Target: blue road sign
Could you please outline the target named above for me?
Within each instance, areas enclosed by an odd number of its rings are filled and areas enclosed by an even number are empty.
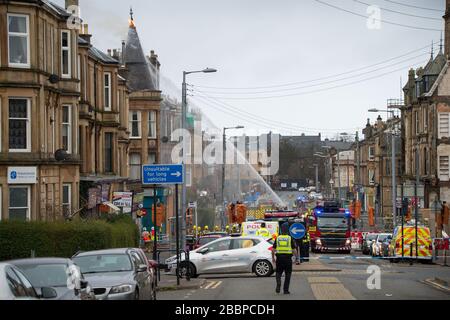
[[[169,184],[174,185],[179,184],[183,184],[183,178],[184,165],[144,165],[142,168],[142,182],[144,185],[157,184]]]
[[[300,240],[304,238],[306,234],[306,229],[304,225],[300,223],[294,223],[290,228],[290,233],[292,237],[296,240]]]

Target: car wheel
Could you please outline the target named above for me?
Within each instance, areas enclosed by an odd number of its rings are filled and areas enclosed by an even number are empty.
[[[156,287],[153,283],[152,288],[152,300],[156,301],[157,300],[157,296]]]
[[[257,260],[259,261],[255,262],[253,269],[255,274],[259,277],[270,277],[273,273],[273,269],[272,265],[269,261],[265,260]]]
[[[189,263],[190,268],[188,268],[188,264],[185,262],[180,263],[179,272],[180,277],[186,277],[186,276],[188,273],[188,269],[190,269],[190,274],[189,274],[191,278],[197,278],[198,276],[196,272],[196,269],[194,264],[190,262]]]

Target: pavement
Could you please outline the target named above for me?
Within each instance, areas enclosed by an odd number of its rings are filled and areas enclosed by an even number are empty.
[[[299,265],[294,265],[293,268],[293,272],[295,273],[308,272],[336,272],[341,271],[341,269],[330,266],[323,263],[316,259],[312,259],[308,262],[304,262]]]
[[[183,290],[190,290],[199,289],[206,281],[206,279],[199,278],[188,281],[185,279],[180,279],[180,285],[177,285],[177,280],[176,276],[172,275],[165,274],[161,271],[161,277],[158,282],[157,291],[162,292],[166,291]]]

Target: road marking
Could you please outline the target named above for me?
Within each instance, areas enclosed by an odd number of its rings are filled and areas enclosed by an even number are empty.
[[[308,280],[311,285],[311,288],[316,299],[319,300],[356,300],[349,290],[345,288],[341,282],[337,278],[329,277],[309,277]]]
[[[218,288],[222,283],[222,281],[208,281],[206,285],[207,286],[203,286],[202,289],[207,290],[211,289],[213,290]]]
[[[207,290],[215,284],[215,282],[213,281],[208,281],[208,283],[203,289]]]
[[[222,281],[218,281],[217,284],[212,287],[212,289],[217,289],[222,283]]]
[[[310,284],[325,283],[338,283],[339,285],[340,281],[336,278],[332,277],[310,277],[309,276],[308,281]]]

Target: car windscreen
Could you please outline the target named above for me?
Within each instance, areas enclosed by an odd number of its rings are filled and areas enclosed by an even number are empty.
[[[67,279],[68,277],[67,272],[68,266],[65,264],[52,264],[32,265],[29,264],[25,265],[16,265],[25,275],[29,280],[33,286],[38,288],[47,287],[67,287]]]
[[[371,234],[366,236],[366,240],[371,241],[376,239],[377,237],[377,235],[375,234]]]
[[[99,255],[92,255],[75,257],[73,260],[80,268],[83,274],[95,273],[116,272],[132,271],[132,264],[128,255],[124,254],[103,254]]]
[[[387,240],[390,236],[391,235],[380,235],[379,234],[378,239],[377,241],[379,242],[383,242]]]
[[[342,217],[318,217],[317,220],[317,226],[322,229],[330,228],[337,229],[347,229],[348,227],[348,222],[346,218]]]
[[[199,241],[198,245],[203,246],[213,241],[218,239],[218,237],[210,237],[206,238],[200,238]]]

